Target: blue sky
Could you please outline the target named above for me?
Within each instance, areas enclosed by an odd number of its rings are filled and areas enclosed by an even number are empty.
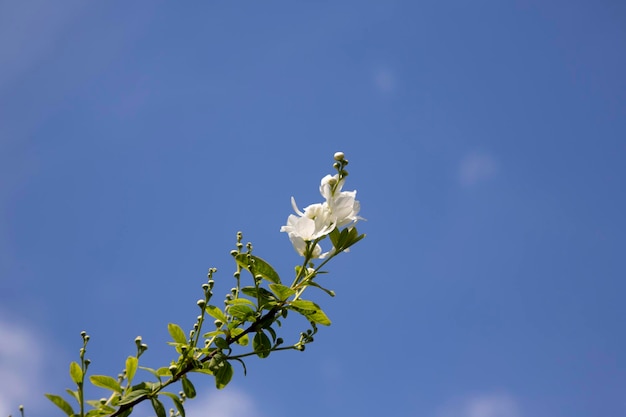
[[[207,268],[218,267],[216,300],[232,286],[230,252],[238,230],[285,276],[299,260],[280,227],[290,213],[292,194],[302,206],[319,201],[318,180],[331,171],[333,152],[342,150],[350,161],[347,189],[357,189],[368,238],[329,266],[325,282],[338,296],[313,295],[334,321],[304,353],[288,352],[249,362],[247,378],[239,370],[229,388],[216,394],[211,379],[194,378],[201,397],[190,404],[190,415],[224,417],[244,414],[252,417],[311,416],[536,417],[618,416],[626,414],[625,195],[626,163],[626,5],[616,1],[452,1],[186,2],[103,2],[0,1],[0,376],[0,413],[17,415],[17,405],[25,404],[29,416],[56,414],[42,393],[62,393],[69,384],[67,365],[77,357],[81,330],[88,330],[93,373],[117,374],[139,333],[150,346],[144,364],[158,367],[172,360],[166,327],[168,322],[192,326]]]

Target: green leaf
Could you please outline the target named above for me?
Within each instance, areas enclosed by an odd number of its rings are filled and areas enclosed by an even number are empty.
[[[70,374],[71,378],[77,385],[82,383],[83,381],[83,373],[81,368],[79,364],[75,362],[72,361],[70,364]]]
[[[275,295],[266,289],[261,287],[257,288],[250,286],[241,288],[241,292],[251,297],[257,298],[261,298],[262,301],[269,301],[276,300]]]
[[[165,409],[162,403],[155,397],[151,397],[150,400],[155,411],[157,417],[166,417],[166,414]]]
[[[134,378],[138,365],[138,360],[137,358],[133,356],[129,356],[126,361],[126,376],[129,386],[131,383],[133,378]]]
[[[168,331],[173,340],[177,343],[183,344],[187,344],[188,342],[184,332],[178,325],[173,323],[169,323],[168,326]]]
[[[159,375],[157,373],[155,369],[147,367],[139,366],[138,365],[138,369],[141,369],[150,373],[154,376],[158,378]]]
[[[90,382],[95,386],[111,390],[122,394],[122,390],[117,380],[109,376],[103,375],[94,375],[90,377]]]
[[[143,386],[143,382],[136,387],[133,387],[131,392],[127,393],[118,404],[120,406],[131,403],[138,398],[150,394],[152,391],[148,388],[139,388],[139,386]]]
[[[229,349],[230,347],[228,342],[224,339],[220,337],[216,337],[218,338],[215,338],[214,342],[217,347],[221,349]]]
[[[295,290],[291,288],[281,284],[270,284],[269,287],[279,300],[283,301],[285,300],[292,295],[295,294]]]
[[[75,414],[70,404],[60,396],[52,394],[45,394],[45,395],[50,401],[56,405],[62,410],[69,416],[71,416]]]
[[[255,306],[255,304],[250,300],[246,298],[238,298],[228,301],[228,305],[235,305],[244,304],[252,306]]]
[[[269,356],[271,349],[271,343],[267,335],[263,332],[259,332],[255,334],[253,340],[252,345],[255,352],[260,358],[265,358]]]
[[[172,399],[173,402],[181,417],[185,417],[185,412],[183,404],[178,395],[168,392],[162,392],[158,395],[163,395],[167,396]]]
[[[273,283],[281,283],[279,276],[272,266],[261,258],[243,253],[241,253],[235,257],[237,263],[243,268],[251,272],[248,263],[250,258],[250,262],[254,262],[252,268],[256,276],[260,276],[265,279]]]
[[[78,393],[77,391],[73,391],[69,389],[66,389],[66,392],[71,396],[78,402],[80,402],[80,398]]]
[[[252,308],[247,305],[240,304],[242,305],[233,305],[229,307],[228,312],[230,314],[234,317],[241,320],[246,320],[250,318],[253,322],[256,314],[256,312]]]
[[[215,372],[215,376],[216,384],[217,389],[221,389],[225,387],[231,380],[233,375],[233,370],[232,366],[229,362],[225,361],[221,367]]]
[[[323,312],[319,306],[311,301],[303,300],[297,300],[291,302],[288,307],[289,308],[305,316],[309,320],[313,322],[328,326],[331,322],[324,312]]]
[[[222,311],[222,310],[217,307],[212,305],[208,305],[205,310],[206,310],[206,313],[215,318],[225,323],[227,322],[227,319],[225,315]]]
[[[159,376],[163,377],[167,377],[171,376],[171,371],[170,373],[169,367],[161,367],[156,370],[156,375]]]
[[[181,379],[183,391],[185,393],[186,397],[191,399],[195,397],[196,395],[195,387],[194,386],[189,379],[185,377]]]
[[[340,235],[340,233],[338,229],[336,227],[329,235],[329,237],[332,243],[334,248],[337,248],[338,246]]]
[[[247,346],[249,342],[248,333],[237,340],[237,344],[241,345],[242,346]],[[241,328],[235,328],[231,330],[231,338],[234,338],[245,331]]]
[[[307,284],[308,286],[312,286],[318,288],[322,290],[332,297],[336,296],[335,295],[335,292],[326,288],[323,287],[314,281],[308,281]]]

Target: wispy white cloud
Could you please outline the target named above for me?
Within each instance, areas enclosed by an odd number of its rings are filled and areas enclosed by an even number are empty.
[[[472,186],[489,179],[495,176],[498,171],[498,164],[495,158],[490,154],[482,152],[471,152],[462,159],[459,166],[459,181],[462,185],[467,187]]]
[[[250,395],[232,386],[230,386],[220,391],[215,390],[207,394],[199,392],[198,397],[187,402],[185,409],[187,417],[203,417],[207,416],[216,417],[239,417],[243,416],[250,417],[264,417],[258,406]]]
[[[376,89],[382,93],[388,94],[391,93],[395,90],[396,84],[396,76],[391,70],[387,69],[380,69],[375,72],[374,78],[374,82]]]
[[[445,405],[436,413],[436,417],[522,417],[521,411],[517,401],[511,396],[507,394],[498,393],[496,394],[480,394],[454,400]]]
[[[55,46],[62,38],[67,24],[78,17],[85,6],[84,2],[77,1],[57,2],[53,3],[45,0],[31,0],[27,2],[0,2],[0,90],[22,73],[26,71],[54,52]]]
[[[27,405],[37,400],[33,398],[33,393],[40,391],[39,384],[42,379],[41,370],[43,358],[36,332],[29,326],[8,319],[1,315],[0,317],[0,416],[18,415],[18,405],[23,404]]]

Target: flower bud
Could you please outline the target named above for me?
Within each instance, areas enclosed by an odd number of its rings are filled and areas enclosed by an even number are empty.
[[[334,159],[337,161],[339,161],[343,160],[345,156],[343,152],[336,152],[334,155]]]
[[[204,309],[206,305],[206,301],[204,299],[200,299],[197,301],[197,305],[202,309]]]
[[[177,366],[175,365],[170,365],[169,368],[170,373],[174,376],[177,370]]]

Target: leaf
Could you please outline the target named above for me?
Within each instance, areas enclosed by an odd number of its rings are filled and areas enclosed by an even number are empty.
[[[275,295],[266,289],[261,287],[257,288],[250,286],[241,288],[241,292],[251,297],[257,298],[261,298],[262,301],[269,301],[276,300]]]
[[[263,332],[257,332],[254,337],[252,344],[254,351],[260,358],[265,358],[269,356],[271,349],[271,343],[267,335]]]
[[[291,288],[281,284],[270,284],[269,287],[279,300],[283,301],[285,300],[292,295],[295,294],[295,290]]]
[[[134,378],[138,365],[138,360],[137,358],[133,356],[129,356],[126,361],[126,376],[129,386],[131,383],[133,378]]]
[[[163,395],[167,396],[172,399],[173,402],[181,417],[185,417],[185,412],[183,404],[178,395],[168,392],[162,392],[158,395]]]
[[[250,318],[252,319],[249,321],[254,321],[255,316],[256,312],[252,308],[247,305],[240,304],[242,305],[233,305],[229,307],[228,312],[230,314],[234,317],[244,321]]]
[[[77,391],[73,391],[69,389],[66,389],[66,392],[71,396],[78,402],[80,402],[80,398],[78,393]]]
[[[309,320],[313,322],[328,326],[331,322],[324,312],[323,312],[319,306],[311,301],[303,300],[297,300],[291,302],[288,307],[297,312],[305,316]]]
[[[227,322],[227,319],[225,315],[222,311],[222,310],[217,307],[212,305],[208,305],[205,310],[207,314],[225,323]]]
[[[83,372],[79,364],[73,361],[70,364],[70,374],[71,378],[77,385],[82,383],[84,377]]]
[[[249,342],[248,334],[245,335],[238,339],[236,343],[242,346],[247,346]],[[231,330],[231,338],[234,338],[245,331],[241,328],[235,328]]]
[[[314,281],[310,281],[306,283],[308,284],[306,285],[311,286],[318,288],[322,290],[332,297],[336,296],[335,295],[335,292],[326,288],[323,287]]]
[[[109,376],[103,375],[94,375],[90,377],[90,382],[95,386],[111,390],[122,394],[122,390],[117,380]]]
[[[228,305],[235,305],[244,304],[254,306],[256,305],[250,300],[245,298],[237,298],[229,301],[228,300]]]
[[[195,397],[196,395],[195,387],[194,386],[188,378],[182,378],[181,383],[182,381],[182,387],[186,397],[191,399]]]
[[[166,414],[165,409],[162,403],[155,397],[151,397],[150,400],[157,416],[158,417],[166,417]]]
[[[217,389],[221,389],[225,387],[229,383],[232,378],[233,374],[233,370],[232,366],[229,362],[225,361],[221,367],[215,372],[215,377],[216,385]]]
[[[187,344],[188,342],[184,332],[178,325],[173,323],[169,323],[168,326],[168,331],[173,340],[177,343],[183,344]]]
[[[61,397],[57,395],[51,394],[45,394],[45,395],[50,401],[56,405],[62,410],[69,416],[71,416],[76,413],[74,413],[73,409],[69,403]]]
[[[329,235],[329,237],[332,243],[334,248],[337,248],[338,246],[340,235],[340,233],[338,229],[336,227]]]
[[[230,348],[229,344],[224,338],[218,337],[216,338],[215,338],[214,342],[217,347],[221,349],[228,349]]]
[[[272,266],[261,258],[252,255],[241,253],[235,257],[237,263],[243,268],[251,272],[248,263],[250,262],[254,263],[252,268],[255,276],[260,276],[265,279],[273,283],[281,283],[279,276]]]
[[[154,376],[158,378],[159,375],[158,375],[156,370],[152,368],[140,366],[138,366],[138,369],[141,369],[150,373]]]
[[[121,401],[119,401],[118,405],[120,406],[131,403],[138,398],[147,395],[151,393],[151,390],[147,388],[137,388],[133,387],[133,390],[123,397]]]

